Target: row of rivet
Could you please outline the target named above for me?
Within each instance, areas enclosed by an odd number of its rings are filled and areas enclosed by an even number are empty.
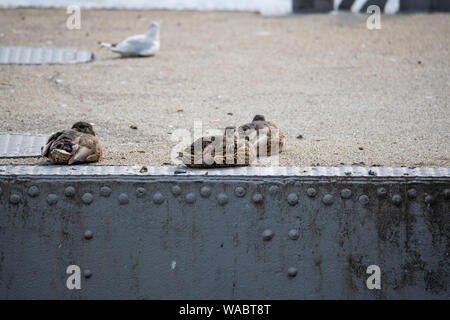
[[[86,230],[84,233],[84,238],[87,240],[91,240],[93,237],[93,232],[90,230]],[[92,271],[88,269],[85,269],[83,273],[84,277],[88,279],[89,278],[92,276]]]
[[[350,199],[352,195],[352,191],[347,188],[341,189],[340,195],[342,199]],[[298,202],[298,197],[296,193],[292,193],[288,195],[287,201],[291,205],[296,205]],[[323,203],[326,205],[331,205],[334,201],[334,197],[330,194],[325,194],[322,199]],[[391,198],[392,202],[396,205],[400,205],[403,200],[400,194],[394,194]],[[369,197],[364,194],[359,196],[358,201],[363,205],[367,205],[369,202]],[[377,189],[377,193],[378,197],[382,198],[387,197],[387,190],[382,187]],[[417,190],[412,188],[408,190],[407,194],[410,199],[415,199],[417,196]],[[313,198],[317,193],[314,188],[308,188],[306,192],[309,197]],[[429,204],[433,202],[434,200],[433,196],[429,195],[426,195],[424,201]],[[446,199],[450,198],[450,189],[445,189],[443,193]]]
[[[290,193],[287,197],[287,201],[289,205],[294,206],[300,201],[297,193]],[[82,202],[88,205],[93,202],[94,196],[89,192],[83,194],[81,198]],[[200,195],[204,198],[209,198],[212,192],[209,186],[203,186],[200,190]],[[30,197],[37,197],[41,190],[36,186],[30,186],[27,192]],[[335,197],[331,194],[325,194],[322,198],[322,202],[326,205],[332,205]],[[162,204],[164,201],[164,197],[160,192],[156,192],[153,196],[153,202],[156,204]],[[352,195],[352,190],[345,188],[340,191],[341,199],[350,199]],[[217,200],[220,205],[225,205],[228,201],[228,196],[224,193],[217,194]],[[76,192],[75,187],[69,186],[64,189],[65,197],[73,197]],[[107,185],[100,188],[100,195],[104,197],[109,197],[112,191]],[[256,204],[262,203],[264,199],[262,193],[255,193],[252,197],[252,201]],[[129,204],[129,199],[127,193],[121,193],[118,198],[119,204]],[[53,205],[57,203],[58,199],[57,195],[50,193],[47,197],[47,201],[49,205]],[[234,192],[237,197],[244,197],[247,192],[245,188],[238,186]],[[185,194],[185,201],[188,203],[194,203],[196,200],[196,196],[193,192]],[[403,200],[400,194],[395,194],[391,197],[391,201],[396,205],[400,205]],[[387,197],[387,191],[384,187],[377,188],[377,197],[382,198]],[[9,201],[13,204],[18,204],[22,198],[19,194],[12,194]],[[308,197],[313,198],[318,194],[315,188],[310,187],[305,191]],[[136,189],[136,196],[139,198],[145,196],[147,190],[141,186]],[[363,193],[358,199],[363,206],[369,204],[369,197]],[[407,191],[407,197],[414,200],[417,196],[417,190],[413,188]],[[172,195],[177,196],[183,192],[177,184],[171,188]],[[271,194],[275,194],[279,192],[280,188],[276,186],[272,186],[268,189]],[[434,201],[433,195],[426,195],[424,201],[429,204]],[[450,198],[450,188],[443,191],[445,198]],[[0,187],[0,194],[3,192]]]

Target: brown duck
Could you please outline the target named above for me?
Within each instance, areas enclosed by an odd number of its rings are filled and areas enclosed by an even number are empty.
[[[268,121],[266,121],[264,115],[255,115],[251,123],[244,124],[238,128],[239,137],[247,139],[252,143],[256,150],[258,157],[274,155],[284,150],[286,143],[286,138],[282,131],[274,124]]]
[[[52,163],[59,164],[70,164],[92,162],[97,162],[102,154],[102,147],[100,142],[96,136],[91,124],[86,122],[78,122],[73,125],[71,129],[57,132],[50,136],[46,145],[41,148],[42,156],[47,157]]]
[[[182,161],[187,166],[197,168],[215,168],[226,167],[247,166],[252,164],[256,156],[254,147],[245,139],[240,139],[235,127],[231,126],[226,128],[224,135],[220,135],[200,138],[193,142],[190,147],[186,148],[182,154]]]

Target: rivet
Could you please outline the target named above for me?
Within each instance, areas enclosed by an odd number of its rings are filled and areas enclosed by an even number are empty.
[[[309,187],[311,188],[308,188],[306,192],[308,196],[312,198],[316,196],[317,192],[315,188]]]
[[[125,193],[121,193],[118,198],[120,204],[123,205],[127,204],[129,203],[129,199],[127,194]]]
[[[164,197],[160,192],[156,192],[153,196],[153,202],[158,205],[163,203],[164,201]]]
[[[89,230],[86,230],[84,234],[85,239],[89,240],[93,238],[93,232]]]
[[[262,234],[263,240],[265,241],[269,241],[273,238],[274,234],[272,230],[268,229],[266,229]]]
[[[408,190],[407,193],[408,197],[411,199],[415,199],[417,196],[417,192],[415,188],[412,188]]]
[[[139,198],[145,196],[146,193],[146,189],[142,187],[138,187],[136,190],[136,196]]]
[[[90,278],[92,276],[92,272],[88,269],[85,269],[84,272],[84,274],[83,272],[85,278]]]
[[[171,190],[172,194],[176,196],[180,195],[182,191],[180,187],[177,185],[176,185],[172,187]]]
[[[246,189],[240,186],[236,187],[234,192],[237,197],[244,197],[246,193]]]
[[[297,268],[293,267],[290,267],[288,270],[288,276],[292,278],[295,277],[296,277],[296,276],[298,272]]]
[[[30,197],[35,197],[39,195],[40,191],[38,187],[36,186],[31,186],[30,188],[29,186],[28,192],[27,192]]]
[[[432,204],[434,201],[434,197],[431,195],[426,195],[424,200],[426,204],[427,203],[428,204]]]
[[[291,229],[288,234],[289,238],[292,240],[297,240],[299,238],[299,234],[298,230],[294,229]]]
[[[367,205],[369,202],[369,198],[368,196],[363,194],[363,196],[362,194],[359,198],[359,202],[363,205]]]
[[[228,197],[227,195],[223,193],[219,193],[217,197],[217,200],[220,205],[225,205],[228,201]]]
[[[64,191],[64,195],[67,197],[73,197],[75,194],[75,188],[71,186],[67,186],[69,187],[66,187]]]
[[[450,198],[450,189],[446,188],[448,189],[444,189],[443,193],[445,198],[448,199]],[[0,195],[1,193],[1,188],[0,190]]]
[[[330,194],[325,194],[322,200],[325,205],[331,205],[333,203],[334,199],[332,195]]]
[[[340,193],[341,197],[341,198],[346,199],[350,199],[352,194],[352,191],[350,189],[346,188],[345,188],[343,189],[342,189]]]
[[[106,186],[104,186],[100,188],[100,195],[104,197],[109,197],[112,191],[110,187]]]
[[[269,192],[271,195],[275,195],[280,192],[280,188],[277,186],[270,186],[269,188]]]
[[[51,194],[53,193],[49,194],[48,193],[47,199],[47,203],[50,205],[54,205],[58,202],[58,198],[56,194]]]
[[[298,195],[295,193],[290,193],[287,198],[287,201],[289,205],[293,206],[297,204],[298,202]]]
[[[207,198],[211,195],[211,188],[207,186],[203,186],[200,190],[200,194],[202,197]]]
[[[90,193],[85,193],[84,195],[83,193],[82,199],[81,197],[83,203],[88,205],[92,203],[94,199],[93,195]]]
[[[259,193],[257,193],[253,195],[252,199],[254,203],[259,203],[263,202],[263,195]]]
[[[385,188],[381,187],[377,189],[377,193],[378,197],[386,197],[387,195],[387,190]]]
[[[21,200],[21,196],[18,194],[12,194],[9,199],[10,203],[14,204],[18,204]]]
[[[401,196],[398,194],[396,194],[392,196],[392,201],[396,206],[397,204],[397,206],[401,204],[402,200]]]
[[[190,203],[190,204],[195,202],[196,198],[195,194],[193,193],[187,193],[185,197],[185,201],[188,203]]]

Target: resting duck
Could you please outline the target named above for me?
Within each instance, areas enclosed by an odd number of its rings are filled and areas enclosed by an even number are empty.
[[[102,154],[102,147],[100,142],[96,136],[91,124],[86,122],[78,122],[73,125],[71,129],[57,132],[51,135],[48,140],[46,145],[41,148],[42,156],[47,157],[52,163],[59,164],[69,164],[91,162],[97,162]]]
[[[252,164],[256,157],[256,153],[254,147],[249,143],[248,139],[240,139],[235,127],[231,126],[225,129],[225,135],[220,135],[200,138],[193,142],[190,147],[185,149],[181,156],[183,162],[186,166],[196,168],[216,168],[223,167],[248,166]]]
[[[252,143],[257,150],[257,157],[274,155],[284,150],[286,143],[286,138],[282,131],[274,124],[268,121],[266,121],[264,115],[255,115],[251,123],[244,124],[238,128],[239,137],[247,139]]]

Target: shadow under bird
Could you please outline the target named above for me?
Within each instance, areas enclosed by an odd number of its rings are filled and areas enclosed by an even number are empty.
[[[46,145],[41,148],[42,156],[46,157],[54,164],[70,164],[93,162],[97,162],[102,154],[102,147],[100,141],[96,136],[93,128],[91,124],[86,122],[78,122],[73,125],[71,129],[60,131],[55,133],[50,136]]]
[[[147,33],[138,35],[131,36],[122,41],[118,43],[114,44],[103,42],[99,42],[100,45],[108,48],[112,51],[120,54],[125,57],[136,56],[151,56],[155,54],[159,51],[160,45],[160,27],[158,23],[152,22],[150,25]]]

